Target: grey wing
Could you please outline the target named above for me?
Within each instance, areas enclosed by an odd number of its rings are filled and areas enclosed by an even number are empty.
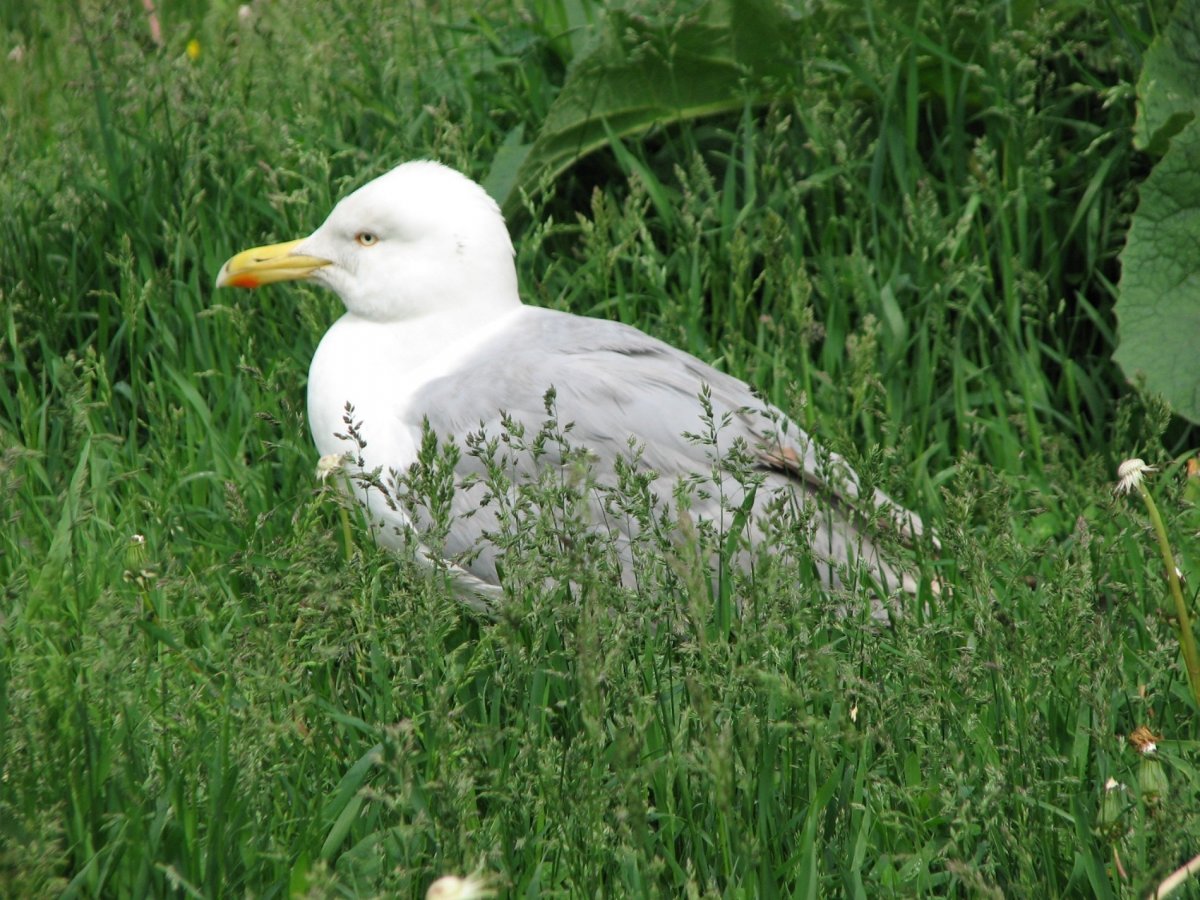
[[[489,538],[499,526],[494,486],[488,484],[488,447],[502,455],[513,480],[529,479],[567,462],[568,446],[585,451],[593,479],[603,487],[615,484],[619,460],[625,459],[656,474],[656,494],[670,499],[682,481],[696,479],[689,505],[693,516],[720,523],[745,499],[746,481],[729,470],[724,457],[731,453],[757,472],[754,515],[766,515],[768,502],[784,490],[812,516],[811,548],[826,583],[837,583],[840,566],[859,559],[889,588],[916,589],[911,576],[884,562],[861,526],[864,514],[912,539],[922,534],[922,521],[877,490],[869,503],[862,501],[858,477],[842,457],[822,451],[797,424],[753,395],[747,385],[662,342],[621,324],[530,308],[514,330],[499,339],[466,366],[428,384],[408,415],[421,418],[440,439],[453,437],[464,448],[455,473],[465,485],[454,495],[444,551],[484,583],[497,583],[497,548]],[[640,523],[614,515],[599,499],[593,505],[593,517],[613,532],[614,545],[626,566]],[[528,445],[551,418],[544,401],[553,388],[553,424],[565,434],[565,442],[543,442],[536,453]],[[525,432],[522,440],[501,439],[514,429]]]

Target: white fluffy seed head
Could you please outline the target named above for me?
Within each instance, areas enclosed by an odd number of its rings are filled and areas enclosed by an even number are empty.
[[[1140,484],[1146,474],[1157,470],[1153,467],[1148,465],[1140,458],[1132,458],[1124,461],[1120,464],[1117,471],[1118,481],[1114,489],[1119,494],[1131,492]]]
[[[426,900],[474,900],[491,896],[492,892],[485,887],[484,882],[474,877],[443,876],[432,883],[427,891]]]

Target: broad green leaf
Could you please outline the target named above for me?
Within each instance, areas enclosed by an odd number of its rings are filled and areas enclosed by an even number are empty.
[[[1137,141],[1146,147],[1162,141],[1166,152],[1140,188],[1140,197],[1121,259],[1122,273],[1116,309],[1119,346],[1113,356],[1130,380],[1144,380],[1146,387],[1162,395],[1177,414],[1200,423],[1200,122],[1194,116],[1200,105],[1200,0],[1183,0],[1167,28],[1146,57],[1145,69],[1139,83],[1140,99]]]
[[[1122,275],[1117,306],[1119,347],[1114,357],[1131,380],[1144,376],[1148,388],[1163,395],[1175,411],[1193,421],[1200,421],[1200,121],[1194,120],[1172,139],[1169,150],[1141,186],[1140,199],[1121,258]]]
[[[561,92],[554,102],[503,205],[511,213],[522,190],[533,192],[544,179],[552,180],[574,162],[608,143],[611,134],[621,138],[644,132],[650,128],[743,108],[747,103],[758,104],[786,90],[799,69],[796,18],[773,0],[707,0],[685,14],[671,12],[656,20],[622,9],[610,9],[593,44],[575,59]]]
[[[1189,121],[1196,116],[1200,85],[1200,0],[1181,0],[1168,26],[1146,52],[1137,87],[1138,103],[1134,142],[1137,148],[1160,155],[1166,151],[1168,141]]]
[[[512,194],[521,167],[528,155],[531,145],[523,142],[524,129],[523,125],[518,125],[509,132],[494,156],[488,173],[482,183],[486,191],[498,202],[502,202]]]

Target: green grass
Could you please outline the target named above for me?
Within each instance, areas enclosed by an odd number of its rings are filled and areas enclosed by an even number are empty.
[[[530,494],[512,543],[511,602],[498,623],[480,622],[454,601],[441,579],[343,532],[335,493],[318,484],[302,405],[308,359],[339,303],[306,287],[214,294],[215,271],[236,249],[308,233],[343,193],[405,159],[433,156],[481,178],[512,128],[536,132],[581,42],[562,28],[587,17],[584,2],[442,6],[255,2],[249,23],[231,2],[160,4],[166,47],[154,48],[138,3],[24,4],[0,12],[0,51],[21,45],[25,56],[0,60],[0,666],[0,896],[419,896],[438,874],[479,870],[508,896],[1139,896],[1200,850],[1196,722],[1145,511],[1111,492],[1117,461],[1135,455],[1164,468],[1151,483],[1190,575],[1199,524],[1177,464],[1196,441],[1156,404],[1129,393],[1111,362],[1116,259],[1147,161],[1130,150],[1134,81],[1162,9],[1151,2],[1030,13],[1023,4],[868,4],[809,16],[795,81],[768,108],[663,128],[581,163],[513,222],[526,300],[631,322],[749,380],[935,526],[945,547],[927,566],[949,590],[884,631],[832,613],[847,597],[821,596],[791,553],[717,597],[648,546],[643,592],[619,588],[557,494]],[[1157,804],[1140,797],[1129,735],[1140,724],[1158,731],[1170,790]],[[1108,778],[1130,785],[1117,826],[1096,827]],[[567,557],[556,549],[564,531],[580,539]]]

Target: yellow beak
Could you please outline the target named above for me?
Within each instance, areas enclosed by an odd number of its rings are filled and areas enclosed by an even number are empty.
[[[318,269],[331,264],[330,260],[291,253],[303,240],[297,240],[288,242],[249,249],[234,256],[224,263],[217,277],[216,287],[227,287],[256,288],[262,285],[284,281],[305,279]]]

